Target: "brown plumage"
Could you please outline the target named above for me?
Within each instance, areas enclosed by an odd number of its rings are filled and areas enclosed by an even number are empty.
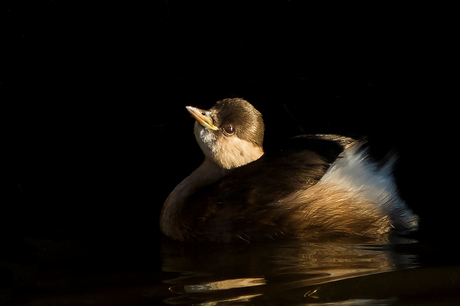
[[[261,114],[246,101],[241,99],[226,99],[216,103],[208,112],[191,107],[187,108],[195,118],[195,133],[197,140],[205,155],[205,160],[202,165],[176,187],[165,202],[160,221],[160,227],[164,233],[174,239],[182,241],[225,241],[242,240],[246,241],[274,239],[282,237],[316,239],[350,236],[369,237],[381,237],[392,229],[409,230],[416,228],[417,219],[398,196],[391,173],[391,162],[380,168],[369,159],[361,141],[335,135],[308,135],[294,138],[276,152],[264,154],[262,146],[264,128]]]

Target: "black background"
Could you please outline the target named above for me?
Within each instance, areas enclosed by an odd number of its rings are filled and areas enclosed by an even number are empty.
[[[8,1],[2,5],[1,18],[2,24],[1,97],[7,129],[3,150],[12,152],[5,164],[14,166],[8,178],[14,196],[1,202],[1,217],[8,231],[3,240],[13,257],[18,256],[23,237],[68,235],[103,246],[108,240],[155,246],[159,237],[158,218],[164,200],[172,189],[203,160],[193,136],[193,122],[183,106],[190,105],[206,108],[222,98],[239,96],[248,100],[263,113],[266,126],[266,148],[274,148],[281,139],[304,133],[333,133],[357,136],[367,135],[380,147],[398,147],[401,157],[397,174],[402,194],[421,217],[423,237],[452,237],[456,230],[456,141],[459,60],[458,33],[459,24],[454,8],[438,2],[338,1],[208,1]]]

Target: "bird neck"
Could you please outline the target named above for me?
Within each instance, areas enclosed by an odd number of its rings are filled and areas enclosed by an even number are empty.
[[[183,233],[181,232],[180,221],[180,215],[187,198],[200,189],[215,182],[233,170],[229,169],[224,169],[218,165],[208,157],[206,157],[203,163],[194,171],[180,183],[175,187],[166,200],[163,206],[160,219],[160,227],[164,234],[178,240],[183,240]]]

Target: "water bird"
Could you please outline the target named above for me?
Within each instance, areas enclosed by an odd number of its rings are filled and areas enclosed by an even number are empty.
[[[300,238],[317,240],[341,237],[352,237],[379,238],[393,231],[408,232],[417,229],[418,218],[400,197],[392,172],[397,156],[392,156],[383,160],[376,160],[371,157],[365,139],[355,139],[339,135],[325,134],[303,135],[292,138],[273,152],[265,153],[263,148],[264,126],[262,115],[253,105],[241,98],[229,98],[218,101],[209,111],[190,106],[185,107],[195,120],[194,129],[195,137],[205,157],[201,165],[174,188],[164,203],[160,218],[160,229],[166,236],[179,241],[207,241],[226,242],[238,240],[254,241],[289,238]]]

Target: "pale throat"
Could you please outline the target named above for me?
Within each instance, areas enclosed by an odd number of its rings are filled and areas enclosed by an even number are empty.
[[[225,169],[233,169],[245,165],[258,159],[264,154],[263,148],[254,144],[251,142],[237,137],[236,135],[227,137],[221,135],[219,138],[212,132],[202,127],[198,124],[195,124],[195,136],[197,141],[205,156],[213,160],[216,164]]]

